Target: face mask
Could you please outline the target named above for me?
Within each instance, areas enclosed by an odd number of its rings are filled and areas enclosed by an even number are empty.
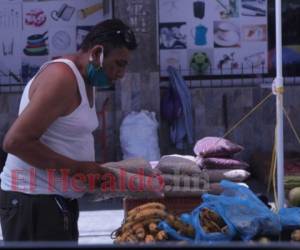
[[[109,88],[110,86],[110,84],[107,76],[103,69],[103,47],[100,56],[100,67],[98,68],[95,67],[92,62],[92,57],[89,58],[89,62],[87,66],[87,72],[88,84],[89,84],[95,87],[105,88]]]

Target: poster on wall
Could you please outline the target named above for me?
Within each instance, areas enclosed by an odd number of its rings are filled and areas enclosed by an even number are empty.
[[[20,77],[21,71],[21,62],[19,56],[21,53],[21,45],[22,19],[22,4],[18,1],[5,1],[1,2],[0,15],[0,75],[0,80],[5,82],[7,84],[20,83],[21,81]]]
[[[41,1],[35,0],[2,0],[0,3],[0,48],[2,48],[0,55],[0,84],[26,83],[37,71],[41,65],[47,61],[60,57],[64,55],[76,52],[84,38],[93,25],[101,21],[112,18],[112,0],[45,0]]]
[[[267,0],[159,0],[159,19],[158,30],[160,66],[160,70],[161,76],[167,76],[167,67],[170,65],[180,69],[184,76],[207,75],[232,75],[268,73],[268,5]]]

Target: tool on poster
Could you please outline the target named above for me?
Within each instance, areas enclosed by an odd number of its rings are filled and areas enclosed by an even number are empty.
[[[242,15],[244,16],[259,16],[263,17],[266,16],[266,1],[264,0],[251,0],[242,0],[242,5],[241,5],[243,13],[242,11]]]
[[[83,9],[81,9],[78,11],[78,15],[80,19],[84,19],[89,16],[93,14],[98,11],[102,10],[102,3],[98,3],[100,4],[96,4]]]
[[[5,68],[0,69],[0,79],[2,75],[3,79],[6,79],[7,83],[21,83],[22,81],[20,77],[9,68],[5,67]],[[1,64],[0,67],[2,66]]]
[[[6,29],[13,28],[19,28],[21,24],[20,23],[20,11],[17,9],[12,8],[14,7],[11,7],[7,8],[2,8],[0,11],[0,29],[2,28]]]
[[[225,18],[223,19],[234,17],[238,17],[239,15],[238,7],[238,3],[237,0],[216,0],[219,5],[222,9],[222,11],[220,11],[220,14],[221,18]]]
[[[20,77],[16,75],[13,71],[10,70],[9,73],[9,77],[12,77],[16,82],[21,83],[21,81]]]
[[[46,42],[48,39],[48,37],[46,36],[48,32],[47,31],[41,34],[34,34],[27,37],[27,44],[23,51],[25,55],[32,56],[39,56],[48,55],[48,47],[46,43]]]
[[[63,3],[58,11],[55,11],[55,10],[51,12],[51,16],[53,20],[57,21],[61,19],[65,21],[69,21],[73,15],[75,11],[75,8],[65,3]]]
[[[2,50],[3,56],[9,56],[13,55],[14,51],[14,39],[12,38],[11,40],[7,39],[4,41],[2,41]]]
[[[42,9],[33,9],[31,10],[25,14],[25,24],[30,26],[39,27],[43,25],[46,22],[47,18],[47,17],[45,13]]]

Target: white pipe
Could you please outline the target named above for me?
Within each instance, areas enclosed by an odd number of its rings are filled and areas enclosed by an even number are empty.
[[[275,10],[276,14],[276,78],[275,80],[277,92],[276,99],[276,120],[277,124],[276,131],[277,142],[276,144],[277,166],[277,183],[278,205],[278,210],[284,207],[285,200],[284,189],[284,151],[283,128],[283,95],[282,91],[283,85],[282,60],[282,17],[281,15],[282,11],[282,7],[281,0],[276,0],[276,6]]]

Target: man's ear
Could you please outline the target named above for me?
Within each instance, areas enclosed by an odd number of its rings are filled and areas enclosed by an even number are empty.
[[[102,45],[96,45],[91,49],[90,58],[92,58],[92,61],[97,62],[97,64],[99,63],[99,59],[102,53],[103,56],[104,52],[104,49]]]

